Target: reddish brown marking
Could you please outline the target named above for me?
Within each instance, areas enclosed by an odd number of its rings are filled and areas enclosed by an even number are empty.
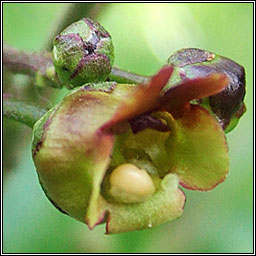
[[[184,210],[184,209],[187,199],[185,194],[184,191],[179,188],[178,187],[178,191],[182,194],[184,198],[184,202],[182,208],[183,212]]]
[[[42,140],[40,140],[36,145],[32,153],[33,159],[36,155],[36,154],[40,149],[42,145]]]
[[[90,84],[88,85],[83,86],[81,89],[81,90],[86,91],[99,91],[103,92],[110,93],[114,90],[117,84],[117,82],[111,82],[111,86],[107,88],[93,88]]]
[[[45,138],[45,134],[46,130],[49,126],[51,124],[53,115],[54,115],[55,111],[54,110],[54,114],[53,112],[52,115],[48,118],[43,127],[43,134],[40,140],[36,145],[32,153],[33,158],[35,157],[37,153],[40,149],[42,146],[43,142]]]
[[[246,111],[246,106],[243,102],[241,106],[239,109],[235,114],[235,117],[240,118]]]
[[[226,177],[226,176],[224,177],[209,188],[201,188],[195,185],[193,186],[192,184],[191,186],[186,184],[187,183],[183,183],[182,181],[180,181],[180,185],[186,189],[191,190],[204,191],[208,191],[214,189],[216,186],[225,181]]]
[[[92,54],[88,55],[86,52],[85,54],[80,61],[77,66],[75,70],[71,76],[70,75],[70,79],[72,79],[76,76],[82,71],[86,64],[90,62],[92,59],[93,61],[100,57],[102,57],[102,58],[107,60],[108,61],[109,61],[108,57],[106,55],[102,54]]]
[[[96,24],[94,23],[93,22],[93,21],[87,18],[83,18],[82,20],[95,32],[98,37],[106,37],[104,38],[110,37],[110,34],[108,32],[104,33],[101,31],[100,31],[96,28]],[[98,24],[99,27],[102,25]]]
[[[109,227],[111,216],[109,215],[111,215],[109,211],[107,211],[106,214],[107,218],[106,223],[106,230],[105,234],[109,234]]]
[[[71,34],[62,34],[55,37],[55,40],[59,41],[62,40],[69,39],[73,39],[77,41],[81,41],[82,38],[81,38],[79,34],[73,33],[69,33]]]
[[[102,215],[101,215],[96,223],[92,226],[89,225],[88,220],[85,220],[86,225],[87,224],[89,229],[91,230],[96,226],[100,224],[104,223],[104,222],[107,217],[108,211],[104,211]]]

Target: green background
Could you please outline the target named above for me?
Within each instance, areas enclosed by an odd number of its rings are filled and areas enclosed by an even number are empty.
[[[124,69],[147,75],[155,74],[172,52],[185,47],[196,47],[214,52],[232,59],[245,67],[247,84],[246,104],[247,111],[234,131],[227,135],[230,159],[230,173],[226,181],[210,192],[199,192],[183,189],[187,197],[184,213],[179,219],[152,229],[113,235],[104,235],[105,229],[104,224],[91,231],[84,225],[57,211],[46,198],[38,182],[30,151],[31,129],[11,121],[5,120],[4,128],[16,125],[20,136],[15,140],[9,132],[4,138],[6,147],[13,144],[16,150],[8,151],[8,155],[15,163],[10,166],[4,165],[8,171],[4,174],[3,199],[3,249],[5,253],[162,253],[249,253],[253,251],[253,3],[200,3],[192,4],[186,3],[146,4],[116,3],[104,5],[96,19],[109,31],[112,36],[115,48],[115,64]],[[24,50],[37,51],[44,49],[49,35],[68,4],[25,4],[3,3],[3,31],[4,41],[10,45]],[[41,95],[42,91],[31,86],[30,90],[35,90],[37,96],[29,100],[35,102],[39,99],[51,104],[62,98],[66,91],[50,89],[51,98],[50,103]],[[16,87],[22,87],[26,80],[22,75],[13,80]]]

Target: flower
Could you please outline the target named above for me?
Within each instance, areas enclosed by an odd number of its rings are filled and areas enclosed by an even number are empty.
[[[208,97],[222,91],[229,83],[229,79],[224,73],[216,72],[203,77],[184,80],[162,92],[174,70],[174,66],[164,66],[148,83],[136,86],[127,84],[118,84],[114,82],[95,83],[87,84],[72,91],[61,102],[38,121],[34,127],[32,153],[40,182],[48,198],[60,209],[72,217],[87,224],[91,228],[106,221],[106,233],[117,233],[148,228],[174,219],[182,215],[185,201],[185,196],[178,184],[188,189],[201,190],[210,190],[225,179],[229,167],[228,150],[224,132],[218,121],[205,109],[198,105],[190,104],[190,100]]]

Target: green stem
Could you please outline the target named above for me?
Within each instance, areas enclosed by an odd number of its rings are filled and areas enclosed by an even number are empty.
[[[5,95],[3,97],[3,116],[6,118],[10,119],[15,120],[28,126],[32,128],[35,122],[43,116],[47,111],[46,109],[30,104],[12,99]]]
[[[109,80],[111,81],[115,81],[121,83],[146,83],[149,79],[149,77],[140,75],[138,74],[133,73],[123,70],[120,69],[116,67],[113,67],[109,76]]]
[[[30,53],[22,51],[17,50],[9,46],[4,45],[3,50],[3,62],[4,66],[11,70],[12,72],[17,73],[21,73],[29,75],[35,78],[37,84],[44,86],[48,86],[56,88],[62,88],[56,74],[51,57],[50,53],[41,54],[43,53]],[[148,81],[149,77],[122,70],[116,67],[113,67],[109,76],[109,80],[114,81],[121,83],[144,83]]]

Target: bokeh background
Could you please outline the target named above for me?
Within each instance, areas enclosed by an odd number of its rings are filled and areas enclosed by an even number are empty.
[[[98,21],[111,33],[115,48],[115,65],[128,70],[147,75],[152,75],[162,66],[170,54],[179,49],[186,47],[196,47],[214,52],[232,59],[246,68],[247,92],[245,99],[247,111],[234,131],[227,135],[230,159],[230,173],[226,181],[210,192],[196,192],[183,189],[187,197],[184,214],[181,218],[170,223],[151,229],[114,235],[104,235],[105,229],[103,224],[90,231],[86,226],[57,211],[46,198],[38,182],[30,151],[31,129],[13,121],[4,120],[3,231],[3,252],[8,253],[177,253],[251,253],[253,249],[253,3],[176,3],[154,4],[134,3],[84,4],[79,10],[78,16],[93,17]],[[70,14],[70,4],[38,3],[3,3],[3,34],[5,42],[16,48],[32,51],[50,50],[51,41],[58,25],[65,16],[71,20],[77,13]],[[4,89],[18,98],[44,105],[49,107],[62,98],[66,91],[51,88],[43,89],[37,88],[29,78],[21,75],[12,75],[5,70]]]

